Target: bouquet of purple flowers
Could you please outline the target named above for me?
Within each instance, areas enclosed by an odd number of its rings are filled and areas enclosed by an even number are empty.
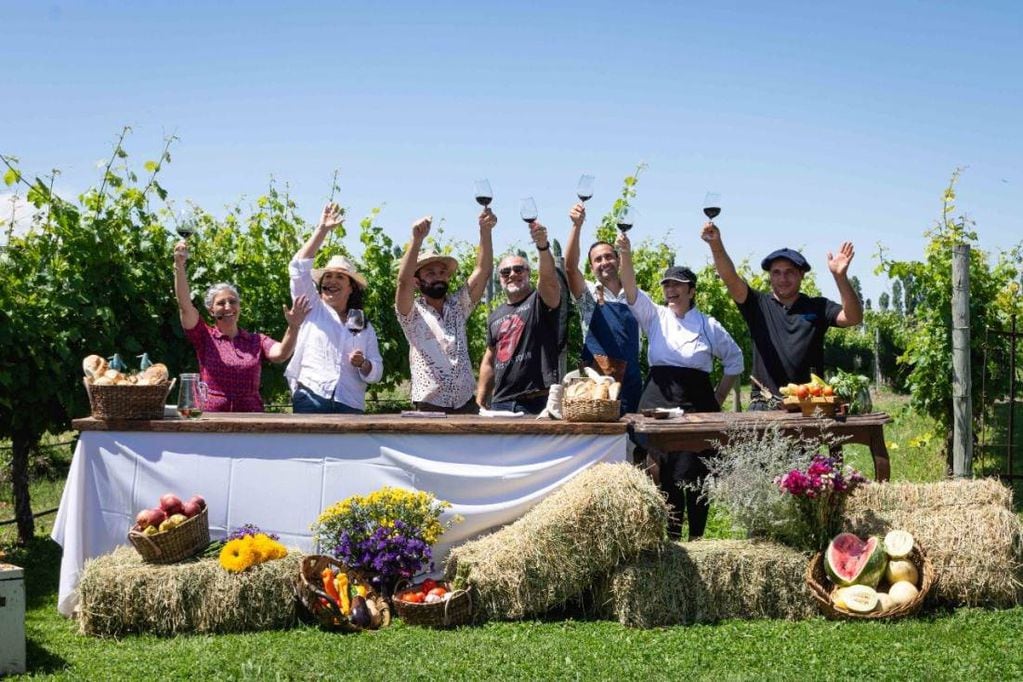
[[[840,530],[841,512],[845,498],[857,485],[867,480],[860,472],[849,466],[843,466],[840,460],[829,456],[815,455],[806,470],[794,469],[774,480],[780,490],[792,496],[806,526],[809,548],[815,550],[824,548]]]

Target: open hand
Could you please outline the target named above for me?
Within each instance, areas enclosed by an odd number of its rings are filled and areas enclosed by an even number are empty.
[[[311,309],[311,305],[306,295],[301,295],[294,300],[291,309],[286,306],[282,306],[284,315],[289,327],[294,328],[299,327],[302,323]]]
[[[841,276],[845,275],[854,256],[854,251],[853,244],[847,241],[842,244],[837,254],[827,253],[828,265],[829,270],[836,276]]]
[[[320,221],[320,227],[324,227],[332,230],[343,224],[345,214],[344,209],[334,202],[328,202],[323,209]]]

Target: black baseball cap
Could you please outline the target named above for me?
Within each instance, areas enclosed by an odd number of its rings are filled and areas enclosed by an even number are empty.
[[[811,270],[811,266],[802,255],[796,250],[785,247],[772,252],[762,260],[761,264],[763,271],[769,271],[772,261],[780,258],[788,260],[804,273]]]
[[[695,287],[697,283],[697,277],[695,273],[687,267],[681,266],[668,267],[659,283],[663,285],[666,281],[676,281],[682,283],[687,283]]]

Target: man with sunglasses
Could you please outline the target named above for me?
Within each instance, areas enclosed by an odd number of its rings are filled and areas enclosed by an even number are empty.
[[[498,266],[501,284],[508,301],[495,309],[488,321],[488,346],[481,363],[476,398],[480,407],[489,407],[494,410],[538,414],[547,406],[549,387],[558,382],[559,337],[557,332],[561,299],[561,288],[545,227],[534,220],[530,228],[531,237],[539,252],[539,272],[536,289],[531,284],[529,262],[523,257],[515,255],[506,256]]]
[[[409,358],[411,374],[411,399],[419,410],[463,414],[479,413],[474,399],[475,383],[468,348],[466,328],[468,318],[482,297],[493,270],[492,231],[498,220],[488,207],[479,216],[480,240],[476,265],[466,284],[449,294],[449,283],[459,264],[453,257],[421,251],[423,243],[430,230],[431,218],[422,218],[413,225],[411,241],[400,264],[395,300],[397,318],[409,345]]]

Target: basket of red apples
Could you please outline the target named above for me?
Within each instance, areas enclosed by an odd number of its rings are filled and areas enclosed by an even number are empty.
[[[197,494],[184,503],[178,496],[168,493],[161,497],[157,507],[140,511],[136,518],[136,525],[128,532],[128,539],[146,562],[163,564],[174,563],[193,556],[207,547],[210,541],[207,507],[205,500]]]

